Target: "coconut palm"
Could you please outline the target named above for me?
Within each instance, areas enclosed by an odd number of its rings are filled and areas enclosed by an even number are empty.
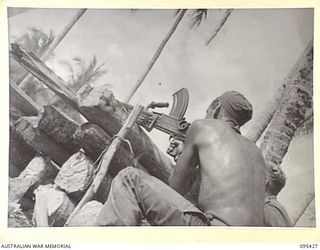
[[[56,48],[61,42],[69,32],[75,24],[76,24],[86,11],[86,9],[80,9],[71,20],[64,28],[60,34],[51,42],[53,43],[49,45],[39,57],[44,61],[45,61],[51,56],[53,52]],[[27,73],[15,84],[20,85],[23,87],[29,83],[33,77],[32,76],[32,75]]]
[[[54,35],[51,29],[48,35],[47,33],[46,33],[40,29],[35,27],[29,27],[26,33],[18,37],[12,37],[12,40],[14,40],[21,45],[31,51],[36,55],[40,57],[48,48],[53,41],[55,36]],[[23,68],[10,56],[9,66],[10,72],[9,70],[10,78],[12,81],[17,82],[26,74],[26,70]]]
[[[191,15],[191,23],[190,27],[191,29],[195,27],[200,25],[205,18],[206,20],[208,13],[208,9],[197,9],[193,11]],[[207,39],[206,45],[209,45],[217,35],[227,21],[233,10],[234,9],[226,9],[224,12],[223,18],[221,19],[219,23],[216,27],[214,31],[208,40]]]
[[[193,11],[191,15],[191,23],[190,27],[191,29],[195,27],[196,26],[198,27],[202,22],[203,20],[207,18],[207,14],[208,10],[206,9],[197,9]]]
[[[172,27],[171,27],[169,31],[160,44],[158,48],[150,61],[147,66],[145,70],[142,74],[138,79],[136,83],[133,87],[125,101],[125,102],[129,102],[139,87],[140,87],[144,80],[147,76],[161,54],[165,46],[172,36],[180,23],[185,14],[187,10],[183,9],[178,11],[178,15]]]
[[[300,135],[307,134],[312,132],[313,116],[312,102],[313,88],[313,46],[310,46],[304,58],[300,58],[300,62],[303,61],[299,68],[295,71],[294,75],[282,95],[283,95],[269,125],[268,126],[262,139],[261,148],[264,156],[269,165],[280,165],[288,149],[292,139],[296,135]],[[314,199],[314,192],[310,194],[310,198],[307,197],[305,206],[299,211],[301,211],[299,215],[293,217],[293,224],[295,224],[306,211],[309,206]]]
[[[306,114],[305,119],[301,122],[299,126],[295,132],[295,136],[305,136],[312,135],[313,133],[313,104],[306,112]]]
[[[305,204],[302,208],[298,215],[293,219],[293,225],[299,225],[301,219],[303,219],[303,217],[307,217],[309,221],[309,223],[314,225],[316,220],[315,215],[315,195],[314,190],[312,193],[308,194],[305,200]]]
[[[50,29],[49,33],[46,33],[40,29],[35,27],[30,27],[25,34],[18,37],[12,37],[12,39],[26,48],[31,51],[38,56],[42,56],[52,43],[55,37],[52,31]],[[10,80],[14,82],[18,82],[25,78],[28,73],[25,69],[14,60],[10,54],[9,63],[9,74]],[[26,94],[30,96],[33,100],[37,102],[36,97],[39,92],[43,91],[44,87],[39,82],[37,79],[33,78],[30,82],[30,84],[23,89]]]
[[[93,58],[88,64],[82,58],[78,57],[73,58],[71,61],[60,61],[61,64],[66,67],[69,71],[69,76],[66,81],[71,88],[76,92],[85,84],[92,84],[97,81],[100,77],[104,75],[107,71],[103,69],[104,63],[97,65],[97,60],[94,55]],[[50,102],[53,105],[68,115],[72,119],[80,124],[85,121],[77,111],[76,111],[61,99],[55,95]]]
[[[99,65],[97,65],[97,60],[95,56],[93,56],[93,59],[87,64],[82,58],[78,57],[73,58],[71,62],[67,61],[61,61],[60,63],[68,68],[70,75],[69,73],[69,78],[67,82],[72,88],[76,93],[84,84],[88,84],[92,83],[96,81],[108,71],[105,70],[101,68],[106,64],[102,63]]]
[[[303,66],[295,73],[295,77],[291,78],[291,82],[284,93],[284,95],[279,104],[278,108],[273,117],[266,131],[261,144],[261,148],[267,161],[270,161],[276,164],[281,164],[282,160],[288,149],[290,143],[297,129],[304,121],[306,117],[306,111],[312,107],[312,97],[313,87],[312,83],[313,79],[313,46],[311,46],[305,56]]]
[[[139,77],[136,83],[126,99],[125,102],[129,102],[135,93],[141,85],[147,76],[162,52],[165,46],[177,28],[185,14],[187,10],[183,9],[180,9],[176,11],[176,13],[177,17],[175,22],[171,28],[168,33],[164,38],[158,48],[142,75]],[[192,17],[190,28],[192,28],[196,26],[199,26],[204,19],[206,19],[208,10],[206,9],[195,9],[191,14],[191,19]],[[222,20],[219,24],[217,28],[215,30],[213,34],[207,42],[208,45],[216,36],[226,22],[230,15],[232,10],[230,9],[229,9],[225,11],[225,14]]]
[[[55,37],[52,30],[50,30],[49,34],[47,34],[40,29],[38,28],[33,27],[29,27],[27,33],[15,39],[17,43],[27,48],[35,54],[40,57],[49,47],[51,43],[52,43]]]
[[[213,33],[209,39],[208,40],[206,44],[209,45],[217,35],[223,26],[224,26],[228,19],[230,15],[233,10],[234,9],[227,9],[227,11],[226,9],[223,17],[216,28],[215,29]]]
[[[31,51],[39,57],[45,62],[52,54],[54,50],[61,42],[68,33],[83,15],[86,11],[86,9],[80,9],[70,21],[64,28],[60,34],[55,38],[51,30],[49,35],[45,33],[41,30],[36,28],[29,28],[29,32],[17,38],[12,38],[24,47]],[[10,79],[16,83],[23,90],[35,101],[40,105],[44,105],[52,102],[52,99],[54,99],[54,94],[45,87],[36,79],[32,77],[32,75],[27,72],[16,62],[10,58]]]
[[[313,49],[313,39],[308,44],[306,48],[302,53],[294,66],[291,70],[288,75],[281,84],[278,90],[270,102],[266,106],[263,110],[259,115],[253,122],[253,124],[246,135],[246,137],[255,142],[257,142],[273,118],[275,113],[280,105],[281,100],[285,97],[287,91],[293,83],[304,81],[305,83],[305,80],[301,78],[301,72],[303,72],[303,69],[308,68],[313,61],[310,54]],[[313,113],[311,108],[307,109]],[[304,124],[304,119],[300,121]]]

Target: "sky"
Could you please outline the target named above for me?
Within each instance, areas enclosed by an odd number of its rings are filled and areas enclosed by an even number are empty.
[[[301,53],[313,36],[313,9],[237,9],[233,11],[225,25],[210,45],[205,44],[217,26],[225,11],[212,9],[208,11],[207,19],[198,27],[190,29],[192,10],[188,11],[151,71],[132,99],[130,103],[146,105],[152,101],[172,102],[172,94],[183,87],[188,88],[190,95],[189,106],[185,116],[188,121],[203,118],[207,107],[214,98],[226,91],[236,90],[242,93],[252,102],[254,108],[253,119],[257,116],[273,96]],[[166,9],[160,10],[137,10],[89,9],[73,28],[58,47],[47,63],[62,79],[67,79],[68,71],[60,62],[80,56],[88,62],[95,55],[99,63],[105,63],[106,74],[97,81],[97,85],[110,84],[117,99],[121,101],[127,97],[133,85],[144,71],[146,66],[161,42],[175,21],[175,10]],[[293,140],[282,165],[288,179],[286,186],[280,194],[279,199],[287,209],[290,215],[294,217],[303,205],[308,194],[312,193],[314,185],[313,156],[313,138],[310,136]],[[28,27],[37,27],[46,32],[53,30],[57,36],[76,13],[77,9],[34,9],[11,17],[9,21],[9,39],[26,33]],[[168,136],[164,136],[161,132],[153,131],[150,136],[161,149],[165,150],[168,144]],[[252,124],[250,122],[241,130],[245,134]],[[167,108],[159,112],[170,112]]]

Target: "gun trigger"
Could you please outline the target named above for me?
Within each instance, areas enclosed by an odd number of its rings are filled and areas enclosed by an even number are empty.
[[[148,126],[147,124],[147,130],[150,131],[153,129],[154,125],[157,120],[159,116],[156,115],[153,119],[149,124]]]

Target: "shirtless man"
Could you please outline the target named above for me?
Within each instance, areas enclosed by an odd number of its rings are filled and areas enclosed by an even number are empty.
[[[265,168],[263,156],[253,142],[240,135],[240,127],[252,118],[252,106],[244,96],[237,92],[231,91],[225,93],[212,102],[208,109],[205,119],[194,121],[190,127],[184,145],[179,145],[180,150],[173,150],[178,143],[172,142],[169,149],[177,152],[172,154],[177,159],[177,163],[169,180],[170,187],[159,180],[147,174],[141,170],[130,167],[120,171],[113,181],[109,196],[96,222],[100,225],[139,225],[144,217],[153,225],[203,226],[208,225],[237,226],[263,226],[263,210],[265,186]],[[195,178],[195,171],[200,173],[200,186],[198,198],[198,208],[182,196],[188,192]]]

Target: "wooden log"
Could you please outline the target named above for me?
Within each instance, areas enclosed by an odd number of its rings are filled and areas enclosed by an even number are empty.
[[[125,105],[121,105],[114,97],[112,93],[105,87],[103,88],[93,89],[87,86],[83,88],[77,98],[74,92],[69,88],[68,88],[66,83],[51,70],[38,58],[36,56],[20,46],[16,44],[11,44],[11,48],[10,52],[18,62],[66,102],[74,108],[79,110],[86,119],[98,125],[111,135],[116,134],[120,129],[122,125],[128,116],[128,112],[124,108]],[[145,156],[141,157],[141,162],[144,166],[152,175],[156,176],[166,182],[172,170],[172,163],[166,155],[160,150],[156,146],[143,130],[135,129],[135,132],[128,136],[131,142],[135,151],[136,155],[145,152]]]
[[[9,110],[9,115],[10,123],[14,124],[17,120],[24,116],[25,116],[25,114],[17,108],[11,104],[10,103]]]
[[[74,134],[74,138],[77,143],[82,146],[86,153],[91,159],[96,160],[106,148],[111,144],[112,138],[102,129],[98,126],[94,124],[90,123],[85,123],[78,128]],[[134,163],[129,151],[122,147],[115,154],[113,158],[111,163],[110,168],[106,176],[102,182],[94,198],[95,199],[103,203],[105,202],[108,196],[110,189],[112,180],[115,175],[122,169],[133,165]],[[136,167],[144,169],[142,165],[137,161]]]
[[[36,153],[36,152],[32,147],[25,143],[23,139],[15,130],[12,124],[10,124],[10,135],[9,156],[9,176],[12,177],[17,177],[34,157]]]
[[[48,225],[53,226],[62,226],[74,208],[74,205],[65,192],[64,192],[54,185],[48,184],[49,185],[39,186],[37,190],[35,190],[36,198],[36,205],[37,203],[37,197],[39,197],[38,202],[39,200],[39,207],[35,207],[34,213],[34,218],[36,218],[36,224],[37,226],[41,225],[45,225],[47,217],[47,221]],[[37,218],[39,219],[37,222]]]
[[[51,138],[45,133],[38,128],[38,124],[39,120],[38,117],[23,117],[18,120],[14,125],[14,129],[17,134],[23,139],[25,143],[41,154],[49,156],[53,161],[59,165],[61,165],[68,159],[71,154],[68,150],[64,148],[62,144],[55,141]]]
[[[80,193],[86,190],[90,184],[94,177],[94,170],[93,161],[86,156],[81,150],[71,156],[62,166],[61,169],[55,179],[54,182],[57,186],[69,194],[76,193]]]
[[[73,137],[74,141],[82,148],[91,159],[95,160],[99,157],[102,152],[111,142],[111,136],[108,135],[105,131],[95,124],[91,123],[86,123],[79,126],[79,128],[74,132]]]
[[[90,123],[85,123],[78,128],[74,134],[75,142],[79,144],[85,151],[88,156],[95,161],[101,154],[111,143],[112,139],[105,131],[98,126],[94,124]],[[95,199],[103,203],[105,202],[108,196],[110,189],[111,182],[114,176],[122,169],[134,165],[139,168],[143,169],[147,172],[145,168],[138,162],[134,163],[132,156],[130,154],[129,149],[125,149],[126,144],[124,147],[120,148],[115,154],[111,162],[110,168],[107,175],[101,184],[94,198]]]
[[[56,141],[62,144],[72,152],[74,153],[80,150],[80,147],[84,149],[87,155],[91,157],[91,159],[96,160],[102,152],[102,151],[106,149],[111,142],[112,138],[105,131],[95,124],[87,123],[80,126],[63,113],[52,106],[48,104],[39,114],[39,128],[49,135],[52,138]],[[111,164],[110,174],[114,176],[122,169],[133,164],[133,160],[128,150],[121,148],[116,154]]]
[[[85,123],[78,128],[74,134],[74,138],[76,143],[82,147],[85,151],[87,155],[91,157],[91,159],[96,160],[100,155],[110,144],[112,140],[111,136],[110,136],[102,129],[98,126],[94,124],[90,123]],[[129,152],[130,150],[124,148],[124,147],[128,148],[126,144],[124,143],[123,147],[118,150],[112,160],[111,164],[110,171],[109,170],[110,175],[114,176],[122,169],[128,166],[133,166],[133,159]]]
[[[9,179],[9,201],[14,202],[19,202],[20,200],[31,187],[36,188],[37,184],[38,185],[46,184],[52,181],[57,171],[52,165],[50,159],[41,156],[37,156],[31,160],[31,161],[28,165],[18,177]]]
[[[88,121],[76,110],[69,105],[63,100],[60,98],[56,98],[58,99],[54,101],[50,104],[55,107],[56,107],[56,109],[64,113],[65,114],[78,124],[82,124]]]
[[[23,112],[25,116],[36,116],[40,108],[37,104],[20,89],[14,82],[10,80],[10,105],[12,105],[16,107]]]
[[[74,153],[80,150],[80,148],[75,142],[74,144],[73,135],[79,126],[78,124],[65,114],[57,109],[55,106],[48,105],[43,107],[43,108],[39,113],[39,122],[38,127],[56,141],[62,144],[70,153]]]
[[[78,92],[78,101],[81,112],[87,119],[98,125],[110,134],[116,134],[119,130],[128,116],[129,112],[123,104],[116,100],[112,92],[108,88],[107,86],[103,86],[93,89],[85,86]],[[131,143],[136,155],[143,153],[145,153],[141,159],[141,164],[147,169],[149,173],[157,177],[166,182],[172,170],[172,163],[166,155],[157,148],[157,147],[144,131],[137,126],[136,125],[128,136],[128,138]]]
[[[143,108],[141,105],[137,105],[130,114],[113,141],[103,155],[98,167],[98,171],[94,179],[85,194],[75,208],[66,222],[64,226],[68,226],[74,217],[85,204],[91,200],[96,193],[102,181],[105,177],[108,171],[110,164],[115,153],[121,146],[122,139],[124,141],[136,123],[136,121],[143,110]]]
[[[41,81],[49,88],[53,91],[66,102],[73,107],[77,109],[76,93],[59,77],[40,60],[36,55],[19,45],[15,43],[11,44],[10,52],[13,56],[17,62],[18,62],[24,67],[31,73]]]
[[[32,227],[32,225],[22,211],[21,212],[20,206],[19,204],[10,202],[9,204],[8,211],[8,227],[11,228],[30,227]]]
[[[103,204],[97,201],[93,200],[84,205],[79,211],[77,215],[74,217],[69,226],[78,227],[83,226],[97,226],[97,221],[96,223],[99,214],[103,206]]]
[[[39,55],[43,61],[45,61],[52,56],[53,52],[76,23],[84,13],[85,13],[86,9],[80,9],[72,19],[64,28],[60,34],[55,37],[55,38],[48,48]],[[28,73],[21,78],[18,84],[19,85],[21,85],[21,87],[27,84],[32,79],[32,75],[31,75]]]
[[[39,188],[34,191],[35,199],[35,203],[33,216],[35,223],[36,227],[49,227],[48,211],[47,202],[47,195],[46,190],[43,190],[41,185]]]

